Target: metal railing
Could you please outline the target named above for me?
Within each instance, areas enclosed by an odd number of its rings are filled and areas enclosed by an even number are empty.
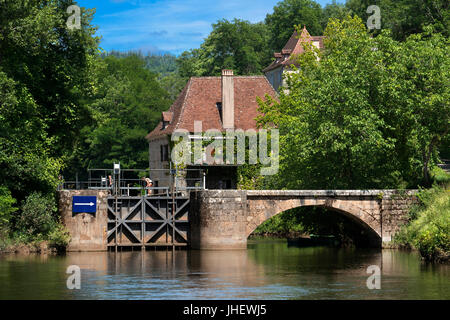
[[[180,192],[194,190],[205,189],[205,174],[203,170],[199,169],[174,169],[121,169],[119,173],[114,173],[114,169],[88,169],[88,180],[71,180],[65,181],[62,178],[57,190],[80,190],[84,189],[103,190],[107,190],[112,194],[117,193],[124,196],[139,196],[146,195],[150,196],[157,195],[164,195],[168,196],[173,187],[175,192]],[[148,187],[142,177],[150,178],[153,182],[153,186]]]

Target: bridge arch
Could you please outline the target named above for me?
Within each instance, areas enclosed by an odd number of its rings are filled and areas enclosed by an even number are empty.
[[[303,207],[319,207],[327,209],[337,213],[351,221],[364,231],[370,244],[374,246],[381,246],[382,241],[379,214],[379,210],[366,210],[350,201],[335,199],[323,199],[319,198],[305,199],[285,199],[281,198],[275,199],[265,199],[257,197],[248,197],[248,214],[246,232],[247,237],[261,224],[275,216],[281,213],[291,209]],[[376,206],[377,202],[372,205]]]
[[[358,228],[365,231],[361,238],[373,237],[378,245],[391,242],[392,238],[399,229],[408,219],[408,211],[411,205],[416,202],[415,190],[254,190],[203,190],[191,194],[191,203],[189,219],[191,228],[190,239],[191,246],[196,249],[245,249],[247,244],[247,238],[261,223],[280,213],[293,208],[312,206],[323,207],[331,210],[354,221]]]

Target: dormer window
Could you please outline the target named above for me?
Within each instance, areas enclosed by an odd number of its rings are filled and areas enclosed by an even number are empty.
[[[274,56],[276,60],[276,64],[277,63],[281,60],[282,56],[282,54],[280,53],[274,53]]]
[[[163,130],[169,125],[172,120],[173,114],[172,112],[162,112],[162,117],[161,122],[162,120],[162,126],[161,130]]]

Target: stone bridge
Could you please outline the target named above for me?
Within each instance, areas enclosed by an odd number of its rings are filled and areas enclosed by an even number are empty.
[[[233,249],[246,248],[248,236],[262,223],[279,213],[293,208],[305,206],[315,206],[324,207],[346,216],[361,226],[368,236],[375,240],[376,246],[391,242],[393,235],[407,221],[409,208],[418,201],[415,194],[418,190],[203,190],[201,191],[191,192],[191,208],[189,216],[190,224],[190,241],[191,247],[199,249]]]

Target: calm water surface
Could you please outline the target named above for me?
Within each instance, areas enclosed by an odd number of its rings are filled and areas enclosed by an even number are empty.
[[[0,299],[450,299],[450,265],[423,264],[416,253],[394,250],[342,249],[319,247],[301,248],[288,246],[285,240],[249,240],[248,250],[226,251],[160,251],[109,253],[69,253],[64,256],[22,256],[14,255],[0,256]],[[366,270],[369,265],[382,266],[381,290],[369,290],[366,286],[367,275]],[[69,265],[78,265],[81,269],[81,290],[69,290],[66,286],[67,275],[66,270]]]

